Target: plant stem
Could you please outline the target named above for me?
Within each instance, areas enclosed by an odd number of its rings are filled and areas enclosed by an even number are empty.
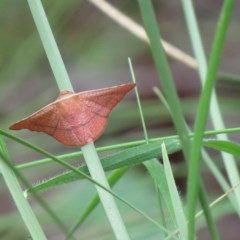
[[[40,36],[42,42],[54,75],[60,91],[62,90],[66,90],[73,91],[73,89],[64,64],[62,59],[58,48],[52,32],[48,21],[44,10],[42,4],[40,0],[28,0],[28,3],[32,14]]]
[[[45,13],[42,4],[40,0],[28,0],[29,5],[36,25],[42,41],[45,50],[50,64],[54,74],[57,83],[60,90],[68,90],[73,91],[73,89],[65,67],[56,43]],[[114,233],[115,233],[116,238],[120,240],[125,239],[129,239],[128,233],[122,220],[116,204],[114,199],[112,195],[99,187],[96,188],[98,192],[106,213],[108,217]],[[107,180],[99,158],[95,149],[94,144],[87,144],[81,148],[83,154],[90,173],[93,179],[97,181],[100,184],[107,187],[108,190],[110,187]]]
[[[203,86],[206,77],[207,67],[207,61],[204,52],[203,46],[198,28],[192,2],[191,0],[183,0],[182,3],[184,10],[190,36],[193,47],[194,52],[199,66],[198,70],[202,84]],[[210,104],[210,109],[211,119],[215,130],[216,129],[224,129],[225,126],[218,102],[217,95],[215,89],[213,89],[212,96]],[[233,186],[240,181],[240,179],[237,165],[234,159],[233,155],[228,154],[224,152],[221,152],[223,160],[229,179],[232,185]],[[238,202],[238,206],[236,210],[240,216],[240,189],[238,188],[234,191],[236,199]],[[227,134],[223,134],[216,137],[220,140],[224,140],[229,141]]]
[[[3,156],[6,161],[10,161],[9,158],[5,144],[5,143],[2,137],[0,135],[0,169],[7,186],[22,217],[30,233],[33,240],[45,240],[47,239],[41,227],[28,202],[24,196],[23,192],[19,183],[14,173],[10,167],[6,164],[2,158],[3,158]]]
[[[142,0],[138,0],[139,5],[144,25],[150,41],[150,45],[152,54],[156,68],[157,74],[158,72],[159,80],[163,87],[166,98],[171,109],[173,115],[172,120],[176,129],[182,144],[183,152],[185,158],[187,161],[189,154],[189,145],[188,132],[186,126],[179,99],[175,86],[171,72],[164,49],[160,41],[161,37],[160,31],[158,26],[153,7],[151,1]]]
[[[235,0],[226,0],[223,5],[218,27],[213,44],[213,47],[211,52],[207,74],[205,83],[202,94],[200,98],[199,105],[197,113],[196,120],[194,127],[194,131],[195,133],[192,146],[190,153],[190,157],[188,179],[188,194],[187,196],[189,213],[188,211],[188,219],[189,223],[188,228],[188,238],[189,240],[194,238],[195,218],[195,211],[199,182],[199,177],[200,155],[204,130],[209,110],[210,105],[209,104],[211,97],[212,92],[217,74],[217,70],[219,65],[223,48],[225,38],[234,4]]]
[[[96,195],[88,205],[85,209],[81,216],[76,223],[68,233],[67,236],[66,240],[71,238],[76,230],[77,230],[86,219],[91,213],[93,210],[99,203],[100,202],[99,195]],[[110,185],[111,186],[115,185],[118,181],[129,169],[129,167],[122,167],[124,168],[119,168],[111,173],[109,177],[108,176],[108,181]]]
[[[115,234],[115,237],[120,240],[124,239],[125,240],[130,239],[128,235],[127,231],[124,225],[116,204],[112,195],[108,192],[98,186],[96,186],[98,193],[106,213],[113,230]],[[100,160],[96,151],[93,142],[82,147],[81,149],[87,165],[91,176],[93,177],[93,179],[99,182],[105,187],[110,190],[110,187],[102,167]]]

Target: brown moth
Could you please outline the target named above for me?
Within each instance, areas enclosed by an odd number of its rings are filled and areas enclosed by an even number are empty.
[[[54,101],[28,117],[20,120],[9,127],[13,130],[28,129],[32,131],[43,132],[53,137],[64,145],[71,146],[82,146],[95,141],[95,140],[101,136],[106,126],[108,117],[113,108],[120,102],[127,93],[135,87],[134,83],[129,83],[113,87],[93,90],[76,93],[69,91],[61,91],[59,97]]]

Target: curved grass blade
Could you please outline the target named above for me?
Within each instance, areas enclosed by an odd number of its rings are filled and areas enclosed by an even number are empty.
[[[240,157],[240,145],[237,143],[231,141],[217,140],[204,140],[203,143],[204,146],[215,149],[216,150],[226,152],[233,155]]]
[[[66,239],[71,239],[74,233],[81,225],[94,209],[98,204],[99,204],[100,200],[98,195],[95,195],[92,200],[89,204],[85,209],[85,210],[81,216],[78,220],[74,225],[72,229],[68,232]],[[124,167],[114,171],[108,178],[108,181],[111,187],[115,185],[122,176],[127,172],[129,168],[128,167]]]
[[[8,137],[13,139],[22,144],[42,154],[63,166],[75,172],[75,175],[79,175],[81,179],[82,178],[85,178],[96,185],[100,187],[111,194],[118,199],[128,206],[133,209],[148,220],[149,221],[165,232],[168,233],[168,231],[161,225],[142,211],[121,197],[117,194],[110,190],[106,188],[90,177],[85,173],[76,168],[75,168],[71,165],[59,159],[53,155],[46,151],[26,141],[9,134],[1,130],[0,129],[0,134],[1,134]],[[32,190],[26,193],[30,193],[34,191],[34,189],[30,189]],[[176,138],[175,141],[177,141]]]
[[[186,219],[183,208],[181,199],[176,186],[168,156],[164,142],[161,146],[162,150],[164,166],[164,170],[170,195],[171,199],[171,201],[174,211],[175,221],[180,231],[179,234],[180,239],[187,239],[187,224]]]
[[[148,160],[162,156],[161,150],[159,146],[164,142],[162,141],[159,141],[151,143],[142,145],[124,150],[103,158],[101,160],[102,165],[105,171],[112,170],[119,168],[128,166],[129,167],[143,162]],[[61,174],[45,181],[36,185],[32,188],[28,190],[30,194],[32,190],[39,191],[44,190],[52,187],[70,182],[82,179],[84,179],[84,174],[90,175],[86,166],[82,166],[77,169],[83,173],[85,173],[81,176],[74,171],[70,171],[66,173]],[[166,147],[169,154],[179,151],[181,148],[180,141],[178,139],[165,141]]]

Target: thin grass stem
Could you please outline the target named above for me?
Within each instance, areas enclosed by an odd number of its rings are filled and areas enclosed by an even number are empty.
[[[177,190],[176,183],[175,185],[174,177],[172,172],[171,167],[168,156],[165,144],[164,143],[161,145],[162,151],[164,167],[164,170],[167,181],[170,194],[173,208],[174,210],[175,220],[180,231],[180,239],[184,240],[187,239],[187,224],[182,203],[180,196],[180,195]]]
[[[73,91],[73,90],[69,77],[58,48],[51,29],[44,10],[42,4],[40,0],[28,0],[28,3],[34,20],[41,39],[44,48],[48,58],[51,67],[60,91],[62,90],[66,90]]]
[[[69,78],[64,64],[55,40],[47,19],[44,9],[40,0],[27,0],[36,25],[41,39],[46,53],[57,83],[60,91],[63,90],[68,90],[73,91],[73,88]],[[129,239],[129,237],[125,226],[123,222],[113,196],[104,190],[97,187],[98,192],[106,213],[109,219],[114,232],[117,239]],[[98,156],[95,149],[94,144],[88,144],[81,148],[86,162],[86,163],[93,178],[108,189],[110,189],[105,175]],[[110,207],[106,207],[109,205],[110,203]]]
[[[123,239],[130,239],[130,238],[126,229],[124,225],[121,217],[116,204],[111,194],[103,189],[97,186],[96,186],[99,196],[104,208],[110,223],[115,234],[116,239],[122,240]],[[96,181],[101,182],[102,185],[106,188],[110,190],[110,187],[102,167],[100,160],[96,151],[94,153],[93,149],[95,149],[92,142],[92,144],[88,144],[82,147],[83,155],[86,161],[89,171],[91,175]]]
[[[42,229],[40,224],[35,215],[31,207],[26,199],[19,183],[12,169],[6,164],[2,158],[5,158],[6,161],[10,161],[5,143],[2,136],[0,136],[0,169],[2,173],[4,179],[9,190],[18,209],[28,229],[33,240],[47,240],[47,239]]]
[[[149,143],[149,139],[147,131],[146,125],[143,114],[141,103],[139,95],[137,88],[136,86],[135,91],[136,96],[138,107],[138,108],[140,115],[143,131],[146,142]],[[136,82],[136,80],[132,65],[131,60],[132,59],[128,58],[128,61],[131,74],[132,80],[135,84]]]
[[[199,68],[198,69],[202,85],[203,85],[206,77],[207,67],[207,62],[205,54],[197,23],[196,16],[194,10],[193,5],[191,0],[183,0],[182,3],[184,11],[190,37],[196,59],[197,59]],[[223,119],[218,101],[217,96],[215,89],[213,89],[210,105],[210,114],[214,129],[221,129],[225,128],[225,125]],[[239,182],[240,180],[238,169],[237,165],[234,159],[233,155],[223,152],[221,152],[226,171],[231,182],[232,186]],[[235,189],[235,196],[236,200],[234,205],[237,212],[240,216],[240,189]],[[223,134],[216,137],[220,140],[229,140],[227,134]],[[231,194],[231,198],[233,197]]]
[[[200,98],[194,129],[195,135],[193,141],[192,147],[190,153],[190,158],[189,167],[187,192],[188,208],[188,218],[189,222],[188,229],[188,239],[190,240],[194,238],[195,232],[195,219],[194,217],[195,213],[196,201],[198,192],[199,180],[200,155],[202,143],[204,129],[205,127],[209,109],[211,96],[217,74],[217,72],[222,52],[226,34],[230,20],[235,0],[228,0],[223,3],[223,5],[220,18],[219,23],[213,44],[213,47],[210,55],[209,66],[206,77],[206,79],[202,94]]]

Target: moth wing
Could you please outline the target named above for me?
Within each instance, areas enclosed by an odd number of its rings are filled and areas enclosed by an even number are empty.
[[[123,98],[130,90],[134,88],[135,84],[126,84],[114,87],[88,91],[79,93],[82,101],[83,98],[84,104],[84,110],[81,114],[82,118],[84,121],[79,128],[79,135],[84,133],[84,137],[87,142],[92,142],[96,140],[100,136],[104,130],[107,124],[107,119],[112,110]]]
[[[59,141],[66,145],[72,146],[75,145],[76,138],[72,131],[71,127],[68,122],[62,116],[60,110],[56,106],[59,102],[59,100],[62,100],[69,96],[69,95],[73,93],[66,91],[62,91],[56,101],[44,107],[38,111],[27,117],[17,122],[10,126],[10,130],[15,130],[28,129],[32,131],[43,132],[55,138]]]
[[[94,114],[98,117],[100,115],[104,117],[108,117],[113,108],[120,102],[127,93],[135,87],[135,84],[131,83],[127,84],[125,84],[108,88],[106,88],[94,90],[83,92],[80,93],[83,99],[85,99],[85,104],[90,108],[88,109],[92,111],[92,114]]]
[[[59,120],[58,115],[55,110],[54,104],[51,104],[47,106],[34,113],[28,117],[25,118],[17,122],[10,126],[10,129],[13,130],[28,129],[33,131],[44,132],[45,132],[49,134],[54,131],[55,128],[58,123]]]
[[[9,128],[13,130],[28,129],[33,131],[44,132],[52,136],[65,145],[70,146],[81,146],[94,141],[102,134],[107,123],[107,118],[112,110],[118,102],[122,100],[126,93],[130,91],[135,85],[131,83],[113,87],[77,93],[73,93],[68,91],[62,91],[56,101],[50,104],[31,115],[14,124]]]

